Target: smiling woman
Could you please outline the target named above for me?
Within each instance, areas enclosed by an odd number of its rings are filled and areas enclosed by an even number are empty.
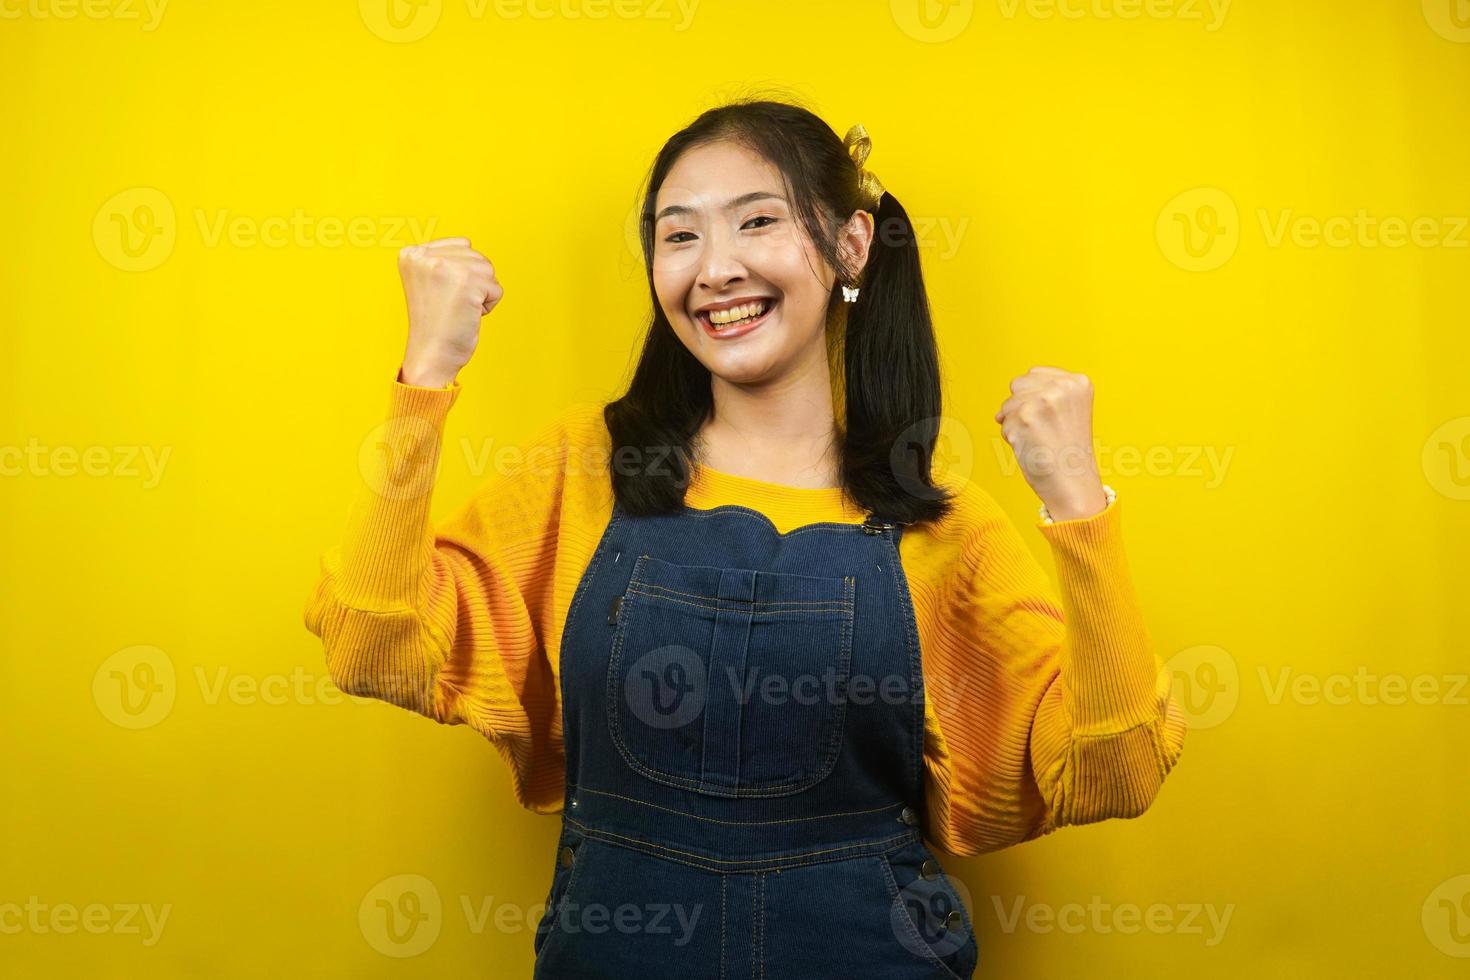
[[[995,499],[974,483],[935,476],[933,457],[940,400],[937,351],[912,228],[901,205],[864,166],[870,143],[859,126],[844,141],[806,108],[750,101],[709,110],[665,144],[652,168],[640,229],[654,313],[629,390],[608,405],[574,405],[539,432],[521,466],[499,474],[440,528],[429,523],[429,501],[446,417],[460,390],[454,376],[476,349],[480,321],[504,295],[491,264],[461,237],[405,249],[400,264],[409,310],[409,340],[381,445],[341,547],[326,554],[305,622],[323,641],[332,678],[343,689],[480,731],[510,763],[516,797],[531,810],[563,816],[536,944],[536,977],[621,980],[678,972],[701,976],[970,978],[979,959],[975,931],[959,881],[946,875],[929,844],[966,856],[1017,844],[1066,826],[1142,814],[1181,754],[1185,727],[1131,589],[1116,498],[1102,486],[1089,452],[1092,389],[1086,376],[1042,366],[1015,380],[996,418],[1047,512],[1035,525],[1052,547],[1063,587],[1060,597]],[[673,908],[680,932],[632,921],[608,928],[613,909]],[[1060,456],[1081,458],[1074,468],[1044,463]]]
[[[937,354],[914,236],[904,209],[862,164],[871,144],[860,126],[844,141],[806,108],[756,100],[712,109],[668,141],[652,165],[640,232],[656,306],[641,358],[625,396],[608,406],[608,426],[618,446],[673,445],[714,468],[783,485],[803,487],[846,486],[857,502],[907,524],[944,515],[949,495],[928,476],[941,406]],[[667,473],[627,472],[612,476],[620,500],[631,513],[658,513],[679,498],[690,474],[684,469]],[[844,394],[842,380],[858,382]],[[875,239],[879,221],[887,234]]]

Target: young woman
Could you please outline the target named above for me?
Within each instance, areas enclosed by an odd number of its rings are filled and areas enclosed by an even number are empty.
[[[932,460],[941,408],[938,360],[913,229],[902,206],[865,166],[871,144],[860,126],[844,140],[804,107],[747,100],[709,110],[667,142],[652,167],[640,225],[654,313],[629,390],[610,405],[571,406],[437,530],[427,516],[444,423],[485,316],[503,296],[491,264],[462,237],[406,248],[400,258],[410,333],[381,445],[341,547],[328,552],[305,614],[340,688],[483,732],[510,764],[517,800],[534,811],[563,815],[546,911],[535,936],[536,977],[624,980],[654,976],[821,978],[970,978],[978,961],[975,930],[959,890],[928,846],[967,856],[1030,840],[1062,826],[1141,814],[1180,755],[1185,727],[1143,623],[1121,545],[1119,504],[1092,462],[1090,382],[1082,375],[1040,366],[1015,379],[995,418],[1043,505],[1039,527],[1060,571],[1060,597],[996,501],[968,480],[936,478]]]

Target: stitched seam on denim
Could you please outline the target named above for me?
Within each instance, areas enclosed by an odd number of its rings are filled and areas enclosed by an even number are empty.
[[[557,901],[553,913],[552,924],[538,954],[538,958],[547,955],[548,948],[557,936],[566,934],[561,919],[574,886],[586,861],[585,846],[586,840],[585,836],[575,849],[573,863],[560,896]]]
[[[802,574],[760,569],[741,569],[730,566],[691,566],[673,563],[645,553],[640,556],[680,570],[694,569],[723,572],[727,570],[748,571],[765,578],[766,581],[778,583],[787,579],[797,579],[807,582],[820,582],[829,591],[834,584],[841,590],[843,584],[850,576],[811,576]],[[633,584],[691,598],[749,603],[757,605],[806,605],[838,602],[840,597],[836,595],[810,600],[746,599],[735,597],[724,597],[698,592],[689,592],[640,577],[633,580]]]
[[[748,602],[743,599],[720,599],[720,601],[692,602],[687,599],[677,599],[631,585],[627,591],[674,605],[690,605],[701,610],[727,610],[733,613],[744,613],[753,616],[790,616],[795,613],[847,613],[848,605],[829,602],[804,602],[800,605],[810,605],[814,608],[785,608],[785,610],[761,610],[760,605],[767,605],[762,602]]]
[[[758,872],[752,880],[751,892],[752,896],[751,917],[752,926],[751,961],[751,974],[752,980],[756,977],[755,967],[758,950],[759,939],[758,934],[760,924],[756,908],[756,902],[760,877]]]
[[[849,610],[846,604],[826,601],[816,602],[806,602],[792,601],[783,605],[812,607],[805,609],[762,609],[761,607],[777,604],[772,602],[723,599],[715,597],[693,596],[707,601],[693,601],[673,598],[669,595],[660,594],[638,585],[630,585],[626,592],[639,594],[668,603],[713,610],[729,610],[756,615],[788,615],[798,613],[825,612],[843,614]],[[674,593],[680,595],[695,595],[688,593]],[[668,593],[673,590],[661,590]]]
[[[726,924],[727,920],[726,909],[726,896],[727,876],[720,875],[721,917],[720,954],[720,979],[724,980],[726,973]]]
[[[757,519],[768,526],[777,538],[784,538],[806,533],[836,528],[860,530],[864,525],[860,523],[833,521],[819,522],[799,526],[786,532],[781,532],[773,521],[763,513],[742,505],[726,504],[707,509],[694,508],[686,505],[682,517],[695,520],[707,520],[717,518],[723,513],[741,514]]]
[[[901,556],[895,543],[884,534],[890,566],[890,575],[898,602],[910,667],[910,681],[912,689],[922,691],[923,697],[913,699],[911,726],[911,751],[906,754],[906,762],[910,770],[909,781],[917,800],[922,801],[924,797],[924,788],[921,775],[924,732],[924,705],[928,697],[927,687],[924,683],[921,652],[916,635],[917,625]]]
[[[570,731],[568,713],[570,701],[565,690],[565,673],[563,658],[570,629],[575,621],[575,615],[585,595],[589,590],[614,529],[623,515],[615,504],[612,515],[580,581],[563,625],[561,640],[557,654],[559,696],[561,701],[562,729],[564,734]],[[563,810],[567,810],[566,797],[570,796],[570,769],[565,766],[565,752],[563,756],[564,776],[568,789],[564,795]]]
[[[633,581],[633,585],[673,595],[709,601],[725,601],[757,606],[770,606],[787,605],[800,606],[834,604],[841,601],[840,596],[810,600],[746,599],[735,597],[725,597],[681,590],[640,579]],[[845,591],[845,580],[851,576],[838,577],[834,576],[819,580],[830,583],[839,583],[839,589]],[[760,570],[750,570],[761,576],[775,576],[789,574],[779,572]],[[722,571],[727,569],[717,566],[701,566],[699,567],[718,568]],[[807,579],[813,578],[809,576],[792,576]],[[650,558],[654,556],[643,555]]]
[[[766,927],[765,926],[765,876],[762,872],[756,875],[756,886],[759,892],[760,900],[760,909],[757,934],[758,938],[757,955],[757,962],[759,970],[758,976],[764,978],[764,944]]]
[[[900,803],[892,804],[861,810],[840,811],[826,814],[776,820],[752,821],[733,821],[701,816],[662,806],[619,794],[589,788],[584,785],[576,788],[578,792],[611,797],[676,814],[691,819],[736,826],[756,826],[785,824],[826,819],[877,812],[899,808],[906,804]]]
[[[637,758],[625,741],[621,723],[620,702],[617,696],[617,679],[621,677],[622,649],[636,612],[643,604],[630,600],[620,612],[612,650],[609,657],[605,699],[605,713],[612,738],[625,762],[636,771],[653,781],[722,798],[757,798],[790,795],[810,788],[829,776],[834,769],[840,753],[845,724],[846,697],[839,698],[829,734],[826,754],[806,781],[736,788],[728,793],[713,791],[707,781],[694,779],[656,769]],[[855,585],[855,577],[845,575],[846,609],[840,620],[842,639],[838,654],[838,676],[845,692],[851,665],[852,626]],[[645,559],[652,557],[643,553],[635,563],[631,578],[637,581]],[[630,589],[629,594],[638,595],[638,591]]]
[[[636,838],[596,829],[569,818],[568,822],[575,824],[590,838],[627,841],[653,853],[655,849],[673,854],[687,855],[711,865],[754,865],[763,863],[767,866],[774,867],[773,861],[781,862],[780,867],[803,866],[807,864],[823,863],[819,860],[787,863],[788,859],[839,853],[859,848],[875,850],[884,845],[894,845],[893,849],[903,846],[902,842],[916,839],[915,832],[909,831],[876,841],[858,842],[834,848],[826,848],[773,858],[769,857],[741,859],[710,858],[693,852],[668,847]],[[667,859],[693,866],[699,866],[672,856]]]

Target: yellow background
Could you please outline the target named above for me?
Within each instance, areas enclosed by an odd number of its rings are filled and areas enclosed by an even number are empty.
[[[869,164],[918,220],[947,377],[947,457],[1000,499],[1044,563],[1035,502],[991,419],[1016,374],[1052,363],[1093,377],[1102,476],[1126,498],[1128,551],[1149,624],[1197,723],[1156,804],[1141,819],[1092,825],[945,868],[965,885],[980,933],[980,977],[1462,976],[1470,964],[1470,790],[1465,779],[1470,426],[1465,290],[1470,262],[1470,6],[1463,0],[1237,0],[1219,16],[1204,0],[807,3],[701,0],[687,19],[673,0],[542,0],[532,7],[457,0],[333,2],[169,3],[156,19],[140,1],[3,0],[0,39],[3,109],[0,379],[5,623],[0,684],[0,903],[41,903],[44,932],[0,914],[0,973],[17,976],[529,976],[534,918],[549,882],[558,822],[516,809],[502,759],[476,734],[335,694],[301,614],[322,550],[337,539],[359,477],[357,453],[384,411],[405,334],[395,255],[416,222],[433,237],[464,233],[495,262],[506,289],[450,418],[434,515],[443,516],[488,476],[480,452],[513,445],[567,402],[617,392],[646,322],[648,295],[628,223],[641,178],[663,140],[709,104],[756,90],[807,99],[839,133],[861,121],[875,139]],[[385,938],[378,898],[396,902],[405,881],[442,902],[420,951]],[[157,941],[124,920],[127,905],[170,909]],[[94,905],[101,934],[53,928]],[[1385,218],[1418,228],[1418,241],[1385,245]]]

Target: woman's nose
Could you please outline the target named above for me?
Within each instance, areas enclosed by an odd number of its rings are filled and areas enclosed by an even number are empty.
[[[744,277],[745,271],[738,246],[727,234],[716,232],[707,237],[697,272],[697,284],[718,291],[730,281]]]

